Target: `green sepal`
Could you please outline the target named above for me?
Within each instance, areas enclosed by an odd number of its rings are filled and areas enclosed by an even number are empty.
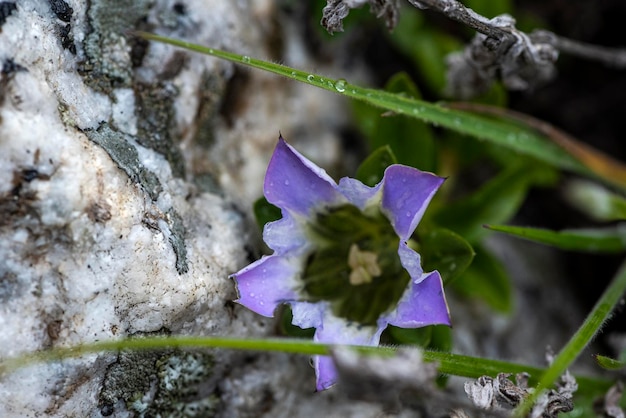
[[[432,336],[432,326],[429,326],[421,328],[402,328],[390,325],[389,325],[381,337],[381,341],[383,344],[394,345],[415,345],[424,348],[430,344]]]
[[[357,170],[355,178],[359,180],[364,184],[371,187],[379,183],[383,178],[386,168],[398,162],[393,152],[389,146],[385,145],[372,152],[360,165]]]
[[[447,285],[462,274],[472,262],[475,255],[473,248],[464,238],[450,230],[445,228],[420,228],[416,231],[419,243],[419,252],[421,259],[423,270],[426,272],[437,270],[441,275],[444,285]]]
[[[510,281],[507,273],[501,262],[487,250],[480,246],[474,246],[476,254],[472,263],[457,281],[453,283],[452,288],[461,294],[467,297],[473,297],[481,299],[487,303],[490,307],[496,311],[507,314],[512,311],[512,290]]]
[[[267,201],[265,197],[260,197],[254,204],[253,209],[255,217],[257,224],[261,230],[263,230],[264,225],[269,222],[275,221],[283,217],[280,209]]]
[[[623,360],[619,360],[604,356],[600,355],[595,355],[595,359],[598,365],[604,369],[609,370],[620,370],[626,368],[626,352],[622,354]]]

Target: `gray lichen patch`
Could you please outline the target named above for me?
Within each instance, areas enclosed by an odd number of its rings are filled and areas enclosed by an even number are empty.
[[[219,115],[220,108],[223,102],[223,96],[226,88],[227,82],[225,78],[217,74],[205,71],[202,75],[200,87],[198,90],[198,106],[195,119],[195,127],[194,143],[204,148],[209,148],[215,143],[214,132],[216,119]]]
[[[99,145],[108,153],[111,158],[129,177],[134,182],[140,185],[153,200],[156,200],[162,191],[162,186],[156,175],[144,167],[139,158],[137,150],[130,142],[133,139],[128,135],[113,129],[106,123],[100,126],[97,130],[87,130],[85,133],[89,139]]]
[[[196,352],[192,353],[177,353],[167,358],[163,358],[156,362],[158,382],[157,390],[153,404],[148,410],[149,415],[158,413],[164,416],[175,417],[209,417],[215,414],[220,401],[218,397],[214,395],[213,358],[210,354]]]
[[[173,106],[174,100],[178,93],[177,89],[170,83],[165,82],[150,85],[141,83],[135,83],[135,94],[137,106],[137,127],[138,131],[137,140],[142,146],[152,149],[164,156],[169,163],[174,176],[182,178],[185,172],[184,159],[179,149],[173,140],[171,133],[173,128],[175,114]]]
[[[136,138],[113,129],[107,124],[103,124],[96,130],[89,130],[85,132],[89,139],[102,147],[116,164],[125,172],[132,181],[140,185],[152,200],[156,201],[164,189],[156,175],[141,163],[137,149],[133,143]],[[171,207],[162,219],[165,223],[159,223],[157,218],[156,225],[168,239],[176,256],[176,269],[179,274],[185,274],[189,271],[185,241],[186,232],[181,216]]]
[[[84,48],[86,59],[83,70],[86,83],[98,91],[109,93],[112,88],[130,86],[132,81],[132,55],[131,46],[125,34],[129,30],[134,28],[137,22],[148,14],[153,1],[149,0],[140,0],[129,2],[121,2],[113,0],[91,1],[87,15],[92,31],[85,37]]]
[[[154,373],[156,363],[159,359],[166,358],[172,351],[146,352],[123,351],[119,354],[117,362],[113,363],[107,370],[99,397],[99,404],[103,411],[112,409],[118,400],[122,400],[129,406],[136,402],[141,402],[144,396],[149,393],[156,377]]]
[[[114,412],[120,399],[129,411],[147,416],[190,417],[209,417],[215,415],[220,400],[214,395],[215,385],[213,374],[214,359],[210,354],[198,352],[184,353],[176,350],[154,352],[138,352],[124,351],[120,353],[118,361],[109,367],[99,396],[102,415],[109,415]]]
[[[187,261],[187,252],[184,239],[186,232],[182,219],[178,213],[171,208],[166,214],[166,218],[169,225],[170,233],[168,238],[176,256],[176,269],[179,274],[187,273],[189,269]]]

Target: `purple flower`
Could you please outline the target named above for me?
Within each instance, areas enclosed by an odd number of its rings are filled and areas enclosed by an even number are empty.
[[[292,323],[302,328],[316,328],[314,340],[325,343],[365,345],[378,345],[382,332],[389,325],[407,328],[416,328],[436,324],[451,324],[440,275],[437,271],[424,274],[411,237],[432,197],[444,180],[434,174],[397,164],[387,167],[382,182],[371,188],[355,179],[343,177],[338,184],[323,170],[304,157],[284,141],[281,136],[268,167],[264,185],[264,194],[268,201],[281,209],[283,218],[265,225],[263,238],[274,253],[255,262],[233,275],[238,287],[239,303],[259,314],[272,318],[278,305],[286,303],[291,306],[293,317]],[[336,369],[328,356],[315,356],[314,361],[318,390],[326,389],[336,382]]]

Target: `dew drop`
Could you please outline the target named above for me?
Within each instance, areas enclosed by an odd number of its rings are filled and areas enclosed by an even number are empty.
[[[248,295],[253,298],[255,297],[255,293],[252,292]]]
[[[411,217],[411,212],[409,211],[407,211],[405,215],[407,216],[405,217]]]
[[[244,55],[241,60],[242,60],[242,62],[246,63],[250,63],[251,58],[248,56]]]
[[[343,93],[345,90],[347,81],[343,79],[338,79],[335,84],[335,88],[337,92]]]
[[[297,75],[295,71],[292,71],[291,74],[292,77],[295,78],[296,78]]]
[[[315,76],[311,74],[310,73],[307,77],[307,81],[312,82],[315,80]]]
[[[285,180],[284,183],[285,186],[288,186],[290,184],[289,181],[290,180]]]

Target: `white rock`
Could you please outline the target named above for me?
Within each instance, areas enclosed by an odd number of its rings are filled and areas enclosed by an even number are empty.
[[[164,0],[155,2],[68,1],[74,12],[67,23],[54,14],[49,2],[22,0],[0,28],[0,58],[7,69],[0,79],[0,331],[0,360],[38,350],[154,332],[248,336],[268,334],[269,321],[226,303],[237,297],[229,275],[248,262],[246,247],[257,234],[248,211],[260,194],[265,168],[280,129],[285,133],[307,132],[306,140],[320,133],[322,143],[308,145],[323,164],[336,162],[336,137],[331,134],[340,114],[331,94],[324,97],[333,104],[319,106],[320,92],[306,91],[260,72],[251,72],[242,107],[234,113],[231,126],[217,112],[233,68],[232,64],[151,43],[140,67],[132,69],[132,43],[123,33],[143,17],[160,32],[229,50],[267,57],[264,31],[274,6],[272,1],[191,0],[178,2],[184,13],[177,13],[174,2]],[[0,377],[0,416],[100,416],[100,412],[121,417],[156,410],[165,414],[177,408],[203,415],[222,401],[209,395],[220,385],[226,401],[246,395],[231,390],[257,390],[268,382],[260,376],[246,384],[228,384],[227,370],[246,367],[241,353],[222,351],[209,355],[103,353],[57,363],[40,364]],[[274,370],[273,383],[292,389],[286,382],[294,372],[280,367],[281,357],[269,355],[257,377]],[[139,95],[163,95],[163,109],[173,117],[140,107]],[[304,383],[290,396],[310,397],[314,374],[305,367]],[[209,391],[192,402],[177,399],[188,386]],[[207,95],[213,97],[213,113],[203,120],[197,113]],[[197,143],[200,128],[212,131],[213,143]],[[198,184],[205,173],[218,180],[215,186]],[[73,42],[58,35],[70,24]],[[202,91],[208,78],[215,81],[214,90]],[[145,125],[147,111],[159,126]],[[227,409],[237,415],[236,402]],[[133,390],[144,394],[133,401]],[[256,83],[267,83],[260,92]]]

